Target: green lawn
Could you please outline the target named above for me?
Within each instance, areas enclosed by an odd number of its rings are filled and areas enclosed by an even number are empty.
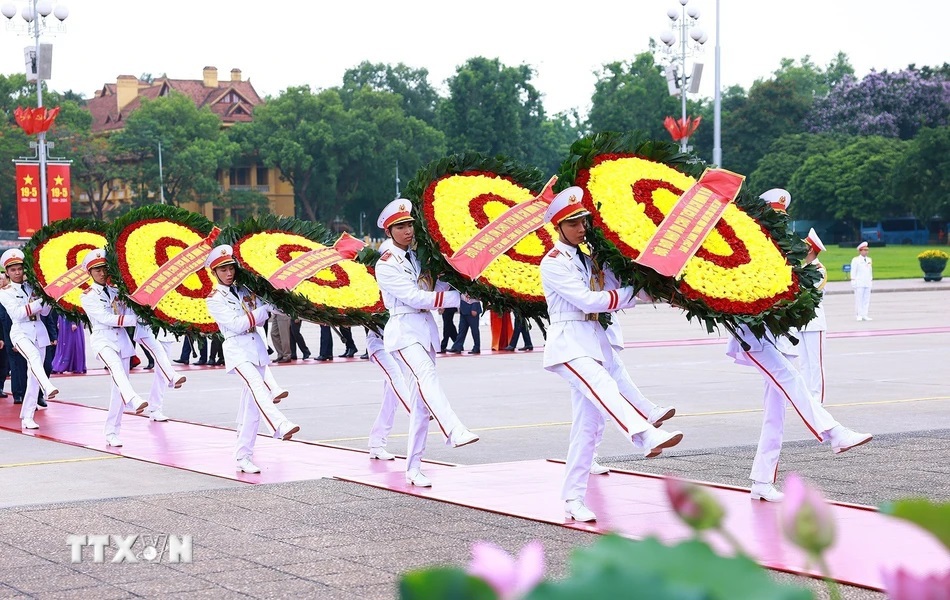
[[[917,255],[927,249],[938,249],[950,254],[950,247],[944,246],[911,246],[895,245],[878,248],[870,247],[869,256],[873,261],[873,273],[874,279],[907,279],[924,278],[918,262]],[[842,271],[842,266],[849,263],[857,253],[856,248],[841,248],[835,245],[822,252],[819,258],[828,270],[830,281],[845,281],[849,279],[848,274]]]

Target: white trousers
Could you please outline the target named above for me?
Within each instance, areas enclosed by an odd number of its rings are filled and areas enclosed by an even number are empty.
[[[615,381],[622,396],[641,417],[648,421],[650,413],[658,406],[645,397],[633,381],[617,349],[612,347],[609,364],[604,364],[610,375]],[[593,459],[597,456],[596,449],[601,443],[606,426],[606,419],[598,428],[595,438],[595,449]],[[572,395],[576,392],[572,387]]]
[[[871,291],[871,287],[856,287],[854,288],[855,311],[856,317],[863,318],[868,317]]]
[[[383,373],[383,395],[380,409],[369,436],[369,448],[386,448],[388,440],[388,436],[393,426],[397,404],[401,404],[410,415],[411,393],[407,385],[398,362],[386,350],[379,350],[370,356],[370,360],[376,364]]]
[[[562,496],[564,500],[581,499],[585,496],[590,467],[598,438],[598,430],[602,425],[605,418],[609,418],[629,441],[636,434],[647,430],[650,426],[647,422],[622,395],[618,385],[607,368],[592,358],[582,357],[548,368],[569,382],[572,388],[572,426]]]
[[[786,356],[770,344],[764,344],[761,351],[745,353],[750,363],[760,371],[765,381],[765,391],[763,403],[763,425],[750,477],[755,482],[775,482],[783,438],[786,403],[791,403],[809,431],[821,442],[824,438],[824,434],[839,424],[809,391],[804,378]]]
[[[800,371],[804,378],[808,389],[811,394],[819,403],[823,404],[825,400],[825,376],[824,369],[825,331],[800,331],[799,358]]]
[[[36,411],[39,392],[41,388],[47,396],[55,387],[46,374],[44,368],[44,361],[34,343],[28,339],[21,338],[14,342],[14,348],[27,361],[27,384],[20,412],[20,419],[32,419]]]
[[[124,359],[114,350],[110,348],[103,348],[98,352],[98,357],[105,365],[110,374],[112,381],[110,397],[110,402],[105,425],[105,435],[119,435],[123,412],[126,404],[130,403],[137,395],[129,379],[129,359]]]
[[[442,388],[435,370],[435,353],[416,343],[393,353],[393,357],[397,359],[410,392],[410,414],[409,437],[407,445],[407,471],[420,469],[422,456],[425,449],[430,417],[431,414],[446,440],[446,445],[451,443],[450,437],[453,430],[463,425],[451,406]]]
[[[167,349],[164,343],[159,342],[154,338],[145,338],[138,341],[154,358],[155,364],[154,376],[148,400],[149,404],[148,412],[162,411],[165,392],[168,388],[173,386],[179,377],[178,372],[174,369],[168,356]]]
[[[269,379],[276,390],[276,382],[268,367],[255,365],[250,362],[245,362],[236,366],[235,370],[246,383],[241,396],[237,420],[237,443],[235,455],[236,460],[251,458],[262,414],[269,433],[273,434],[287,419],[274,403],[270,388],[265,381]]]

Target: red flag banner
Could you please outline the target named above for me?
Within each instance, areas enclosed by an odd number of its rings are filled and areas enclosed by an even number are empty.
[[[314,276],[321,271],[341,262],[355,257],[364,246],[363,242],[344,232],[332,247],[322,247],[304,253],[286,263],[278,269],[268,278],[268,282],[277,289],[291,291],[304,281]]]
[[[544,224],[544,215],[550,203],[554,198],[553,187],[557,180],[555,175],[547,183],[541,193],[532,200],[517,204],[489,223],[456,251],[447,261],[457,272],[472,281],[478,278],[495,259],[504,254],[531,233],[541,228]]]
[[[707,169],[699,180],[684,193],[661,223],[641,254],[634,262],[650,268],[663,275],[671,277],[678,276],[687,262],[702,245],[728,206],[736,198],[745,176],[722,169]]]
[[[62,298],[69,292],[90,279],[88,272],[83,268],[81,262],[61,275],[55,278],[43,288],[45,293],[58,302]]]
[[[39,191],[40,187],[39,174],[39,164],[35,162],[16,162],[16,180],[19,238],[29,238],[42,227],[42,214]]]
[[[177,287],[189,276],[203,269],[205,261],[211,250],[217,237],[220,232],[220,228],[214,227],[208,237],[186,248],[159,267],[159,269],[144,281],[129,297],[138,304],[155,308],[161,299],[169,292]]]
[[[47,163],[47,177],[48,215],[50,223],[71,217],[71,196],[70,163]]]

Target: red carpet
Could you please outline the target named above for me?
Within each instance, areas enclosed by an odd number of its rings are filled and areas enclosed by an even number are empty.
[[[330,477],[493,512],[595,532],[615,531],[634,539],[652,535],[671,543],[691,535],[670,509],[660,477],[640,473],[620,472],[591,477],[587,503],[600,519],[594,524],[579,524],[564,520],[559,494],[564,465],[551,461],[529,461],[463,466],[428,463],[424,469],[433,481],[434,488],[415,488],[404,483],[404,460],[386,461],[369,460],[365,452],[303,442],[284,442],[261,436],[257,441],[254,461],[263,471],[258,476],[235,472],[233,454],[235,435],[233,430],[177,421],[154,423],[143,417],[124,416],[122,432],[123,448],[106,447],[103,431],[105,410],[53,401],[49,410],[39,411],[35,417],[41,428],[25,434],[158,464],[251,483],[274,483]],[[839,540],[828,556],[833,577],[845,584],[881,590],[880,569],[902,567],[921,574],[950,569],[950,556],[936,540],[918,528],[863,507],[839,504],[834,506]],[[778,527],[778,505],[751,501],[746,489],[706,484],[727,509],[727,528],[759,563],[772,569],[815,576],[800,552],[785,541]],[[0,429],[20,432],[19,407],[5,403],[0,406]],[[730,552],[722,541],[714,537],[709,540],[722,552]]]

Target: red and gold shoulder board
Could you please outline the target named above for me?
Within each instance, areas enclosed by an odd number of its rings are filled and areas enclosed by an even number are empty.
[[[382,254],[379,260],[384,261],[388,260],[393,255],[391,251],[387,250],[384,254]]]
[[[94,287],[90,286],[83,290],[82,293],[84,295],[92,291]]]
[[[547,256],[551,258],[555,258],[559,256],[560,252],[556,247],[549,252]]]

